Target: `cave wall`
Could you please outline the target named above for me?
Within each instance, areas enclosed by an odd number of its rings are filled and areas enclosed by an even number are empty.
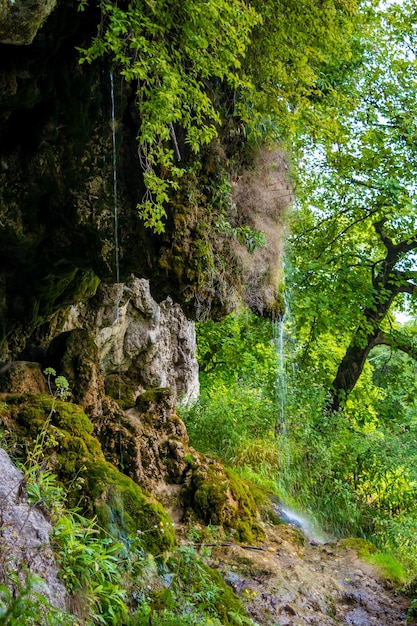
[[[76,2],[59,2],[29,46],[0,45],[0,81],[2,88],[0,102],[0,340],[3,344],[3,360],[16,358],[24,348],[26,339],[35,328],[63,306],[89,296],[97,286],[94,276],[107,282],[115,280],[114,212],[110,82],[108,68],[79,64],[77,48],[87,41],[97,17],[94,13],[76,13]],[[141,232],[135,209],[138,197],[132,197],[120,173],[120,251],[130,248],[128,262],[121,258],[125,276],[133,270],[140,274],[145,273],[151,246],[146,243],[147,233]],[[119,80],[118,113],[120,118],[123,99]],[[123,148],[128,151],[129,140]]]
[[[268,235],[267,252],[251,251],[233,235],[233,228],[265,224],[257,195],[249,192],[258,185],[256,175],[241,176],[236,171],[236,138],[231,142],[226,133],[203,151],[198,167],[184,177],[181,188],[171,196],[165,233],[156,236],[139,221],[136,207],[145,192],[137,152],[138,121],[135,106],[135,86],[126,84],[107,61],[80,64],[79,48],[88,45],[101,17],[95,5],[78,12],[77,0],[59,0],[46,3],[17,0],[0,8],[0,251],[0,364],[26,358],[36,344],[45,351],[54,334],[60,334],[65,323],[62,311],[92,301],[99,285],[125,284],[134,277],[149,280],[150,293],[158,305],[168,301],[180,306],[189,319],[223,318],[242,298],[260,315],[280,315],[279,280],[280,247],[279,236]],[[284,205],[281,199],[285,161],[282,154],[266,159],[263,152],[252,159],[250,168],[261,173],[261,185],[271,176],[279,179],[278,194],[268,209],[272,227],[280,230]],[[224,184],[225,177],[234,178],[236,200],[230,203],[228,216],[217,208],[218,196],[217,186]],[[231,220],[227,228],[221,226],[219,217]],[[114,174],[117,182],[117,198],[114,194]],[[112,95],[115,115],[112,121]],[[112,91],[110,72],[114,78]]]

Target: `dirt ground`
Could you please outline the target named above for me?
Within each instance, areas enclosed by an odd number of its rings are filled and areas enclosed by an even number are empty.
[[[282,524],[267,529],[266,541],[260,546],[221,545],[213,547],[209,565],[219,569],[228,583],[244,600],[250,617],[258,624],[264,626],[302,626],[306,625],[329,626],[347,625],[352,626],[396,626],[417,624],[416,620],[406,622],[406,613],[410,599],[399,595],[374,567],[359,559],[355,551],[335,542],[320,544],[304,538],[296,528]]]

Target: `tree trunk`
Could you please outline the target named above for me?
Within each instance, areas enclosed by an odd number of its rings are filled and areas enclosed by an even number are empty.
[[[349,394],[352,391],[362,372],[370,351],[378,343],[378,337],[380,333],[379,329],[374,333],[369,334],[367,338],[367,342],[365,346],[358,346],[356,335],[348,348],[340,364],[331,387],[332,402],[329,408],[333,411],[339,410]]]
[[[381,264],[378,274],[373,277],[372,283],[375,291],[372,305],[365,308],[363,313],[364,323],[358,327],[346,352],[340,364],[331,388],[332,401],[329,409],[336,411],[340,409],[353,389],[361,374],[370,351],[376,345],[387,341],[384,337],[384,333],[380,330],[380,325],[388,313],[395,298],[399,293],[408,293],[415,296],[417,286],[414,282],[414,272],[409,272],[396,269],[396,264],[409,252],[417,249],[417,239],[404,240],[394,244],[384,229],[386,218],[374,224],[375,229],[386,249],[386,255]],[[404,346],[398,348],[407,351]],[[368,330],[367,335],[364,329]]]

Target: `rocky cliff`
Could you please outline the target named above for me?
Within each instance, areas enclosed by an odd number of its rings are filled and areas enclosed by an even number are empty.
[[[191,318],[218,317],[228,312],[242,296],[261,314],[279,314],[277,262],[281,250],[275,233],[268,233],[267,255],[247,254],[248,242],[233,236],[233,227],[262,227],[262,207],[248,194],[247,179],[241,178],[245,170],[232,167],[233,145],[211,145],[205,151],[199,173],[184,177],[182,188],[172,196],[165,233],[155,236],[139,220],[136,207],[144,192],[142,174],[135,144],[138,125],[131,86],[120,79],[114,67],[114,81],[104,63],[80,64],[78,48],[88,43],[99,19],[96,9],[77,12],[77,2],[60,0],[54,8],[54,3],[26,3],[24,0],[4,4],[0,10],[0,356],[4,362],[20,357],[33,333],[64,307],[83,301],[93,295],[99,283],[125,282],[132,276],[150,279],[151,293],[158,303],[170,296]],[[265,160],[251,155],[251,167],[258,162],[264,181],[268,181],[272,202],[268,211],[273,230],[279,230],[283,207],[287,204],[288,188],[282,154],[276,152],[265,167]],[[221,221],[212,200],[227,175],[238,190]],[[245,293],[246,278],[252,275],[250,293]],[[245,193],[238,193],[246,179]],[[114,102],[114,119],[112,120],[112,97]]]
[[[177,403],[193,403],[198,396],[198,368],[195,353],[194,319],[222,318],[243,300],[259,314],[278,318],[283,312],[280,291],[281,218],[291,196],[287,178],[283,152],[259,147],[243,158],[237,141],[226,134],[205,148],[199,166],[185,176],[179,189],[171,193],[165,232],[155,235],[138,218],[137,206],[145,191],[137,150],[138,119],[134,101],[135,87],[123,81],[115,68],[104,61],[81,65],[79,48],[89,44],[100,17],[96,6],[79,12],[76,0],[42,1],[15,0],[0,5],[0,387],[3,427],[23,442],[33,441],[45,427],[52,428],[58,450],[44,448],[50,468],[67,487],[85,466],[88,470],[88,487],[83,503],[86,513],[95,515],[109,531],[116,508],[130,533],[156,527],[167,515],[147,490],[161,500],[177,521],[188,515],[232,527],[237,537],[250,539],[259,532],[255,502],[236,477],[189,447],[186,429],[175,413]],[[54,393],[42,371],[52,367],[69,381],[72,405],[51,404]],[[227,180],[227,203],[218,191]],[[64,600],[50,597],[59,608]],[[174,538],[166,537],[168,548]]]

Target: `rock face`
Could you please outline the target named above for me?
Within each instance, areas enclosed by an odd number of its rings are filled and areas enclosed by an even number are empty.
[[[179,305],[175,304],[168,298],[159,304],[151,297],[149,281],[132,277],[125,283],[100,286],[95,296],[84,303],[72,306],[59,315],[49,332],[56,335],[47,352],[47,365],[52,365],[69,380],[77,401],[94,414],[100,414],[99,397],[103,395],[103,381],[108,393],[117,400],[122,400],[126,408],[133,407],[137,396],[147,389],[169,386],[176,400],[188,405],[197,399],[199,390],[194,323],[186,318]],[[47,345],[51,339],[48,335],[41,340]]]
[[[56,0],[4,0],[0,5],[0,42],[5,44],[22,45],[30,44],[33,40],[42,24],[56,6]]]
[[[234,200],[236,204],[238,223],[250,225],[254,232],[262,233],[265,239],[266,245],[253,250],[241,247],[235,252],[240,259],[244,275],[244,283],[243,298],[247,305],[258,315],[271,317],[275,319],[282,317],[285,311],[285,307],[280,290],[280,283],[283,279],[281,259],[283,255],[284,227],[284,217],[286,209],[294,199],[293,191],[289,183],[288,168],[283,150],[263,148],[259,150],[255,157],[252,169],[243,173],[234,183]]]
[[[41,370],[39,363],[22,361],[15,361],[7,364],[0,369],[0,392],[15,393],[21,394],[22,393],[45,394],[48,392],[46,382]]]
[[[49,533],[53,529],[42,513],[33,506],[29,506],[25,492],[23,476],[12,463],[6,452],[0,448],[0,498],[1,502],[0,513],[0,533],[2,566],[1,571],[2,583],[6,582],[3,577],[9,572],[16,572],[24,580],[25,575],[23,567],[27,567],[31,575],[36,575],[42,578],[44,582],[41,591],[51,604],[60,609],[65,609],[66,592],[64,587],[58,579],[58,572],[49,540]]]
[[[52,316],[61,309],[89,298],[100,283],[128,282],[132,274],[149,279],[152,296],[159,304],[169,298],[181,306],[190,319],[220,318],[230,311],[243,294],[245,277],[251,275],[250,294],[246,299],[257,312],[268,315],[277,285],[276,266],[279,252],[261,257],[244,252],[251,243],[247,237],[251,228],[263,227],[256,218],[261,198],[249,197],[247,178],[239,179],[236,198],[239,216],[235,225],[236,212],[229,196],[217,186],[231,174],[234,144],[228,135],[203,150],[200,164],[195,165],[185,146],[181,146],[185,169],[192,165],[168,203],[165,233],[155,235],[138,218],[137,207],[145,192],[143,176],[137,154],[137,137],[139,122],[133,88],[115,74],[112,84],[106,61],[80,64],[79,48],[88,47],[101,19],[96,3],[88,3],[84,11],[77,11],[77,3],[59,1],[53,11],[54,1],[25,0],[5,1],[0,6],[0,31],[3,17],[3,43],[0,49],[0,363],[20,359],[32,334],[49,322]],[[26,10],[33,13],[32,24],[44,23],[30,45],[11,46],[11,42],[28,43],[34,35],[13,33],[14,25],[26,23],[21,16]],[[279,202],[272,201],[267,211],[274,213],[271,224],[280,230],[282,180],[277,189]],[[260,169],[277,172],[282,179],[281,161],[260,163]],[[277,245],[272,234],[268,238],[268,249]],[[113,151],[113,128],[116,136],[116,155]],[[112,124],[112,95],[116,106]],[[272,183],[269,188],[269,202],[274,192]],[[245,209],[245,195],[251,200]],[[113,181],[117,179],[116,199]]]

